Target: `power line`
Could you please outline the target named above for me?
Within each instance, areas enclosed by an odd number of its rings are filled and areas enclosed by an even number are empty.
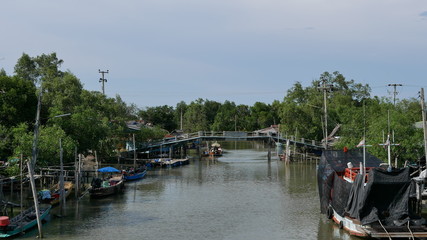
[[[104,74],[107,73],[108,75],[109,71],[110,70],[102,71],[99,69],[99,73],[103,74],[102,75],[102,76],[99,81],[100,82],[102,82],[102,93],[105,95],[104,83],[107,82],[107,79],[104,78]]]

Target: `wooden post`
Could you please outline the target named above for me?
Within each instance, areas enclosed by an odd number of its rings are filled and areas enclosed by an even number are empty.
[[[136,174],[136,151],[135,138],[135,134],[133,134],[133,141],[134,155],[134,160],[133,165],[134,171]]]
[[[96,166],[95,175],[97,179],[98,177],[98,171],[97,171],[99,168],[97,156],[97,152],[95,150],[95,156]]]
[[[34,171],[30,162],[27,162],[27,168],[28,166],[30,180],[32,191],[34,201],[34,205],[35,209],[37,222],[39,233],[39,238],[43,238],[42,228],[42,224],[41,222],[39,208],[37,195],[35,183],[34,178]]]
[[[20,207],[21,211],[19,212],[23,212],[23,155],[21,152],[20,161]]]
[[[75,150],[75,166],[74,164],[75,170],[75,174],[74,172],[75,180],[75,197],[76,199],[80,196],[78,195],[79,193],[79,184],[78,169],[78,165],[77,156],[78,158],[77,151],[77,147]]]
[[[63,165],[63,152],[62,143],[61,139],[59,139],[60,151],[60,177],[59,181],[60,193],[60,213],[62,217],[64,214],[65,195],[64,186],[64,175],[63,170],[64,172]]]
[[[268,141],[268,161],[271,161],[271,138],[269,138]]]
[[[10,189],[11,187],[10,191],[10,194],[13,195],[13,180],[15,180],[10,178],[10,182],[11,184]]]

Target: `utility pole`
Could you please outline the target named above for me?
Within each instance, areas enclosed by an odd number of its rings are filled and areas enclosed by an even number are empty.
[[[423,125],[424,135],[424,143],[425,153],[425,157],[427,157],[427,130],[426,115],[426,111],[424,95],[424,88],[421,88],[420,96],[421,100],[422,114]]]
[[[104,78],[104,74],[109,73],[109,70],[103,71],[102,72],[99,68],[99,74],[100,72],[102,76],[99,81],[100,82],[102,82],[102,93],[105,94],[105,92],[104,83],[107,82],[107,79]]]
[[[325,125],[324,132],[325,140],[324,147],[326,150],[328,146],[328,142],[327,117],[327,92],[329,92],[333,90],[333,85],[331,84],[327,84],[327,80],[328,79],[324,78],[321,80],[322,82],[321,86],[319,83],[318,89],[324,92],[324,117]]]
[[[390,86],[394,87],[393,96],[393,100],[395,106],[396,97],[398,93],[396,89],[398,86],[404,86],[401,84],[388,84],[388,86]]]

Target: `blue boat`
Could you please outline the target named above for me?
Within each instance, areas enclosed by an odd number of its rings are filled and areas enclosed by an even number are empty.
[[[138,180],[144,178],[146,174],[146,170],[142,170],[142,171],[131,172],[127,173],[127,172],[124,173],[124,177],[125,181],[129,181]]]

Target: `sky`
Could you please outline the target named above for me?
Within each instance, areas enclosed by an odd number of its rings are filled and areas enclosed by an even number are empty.
[[[271,103],[275,100],[282,101],[288,90],[298,81],[307,87],[324,72],[340,71],[348,80],[371,85],[372,95],[392,97],[393,88],[387,84],[399,84],[397,98],[417,98],[422,87],[427,88],[427,1],[423,0],[207,0],[95,0],[88,1],[28,0],[2,0],[0,10],[1,37],[0,42],[0,65],[10,76],[18,59],[25,53],[33,57],[54,52],[64,61],[61,70],[71,72],[78,77],[86,90],[101,91],[100,74],[97,70],[110,71],[106,75],[105,92],[108,97],[119,95],[126,102],[142,108],[165,105],[174,106],[181,101],[188,103],[199,98],[222,102],[228,100],[240,104],[252,105],[256,102]]]

